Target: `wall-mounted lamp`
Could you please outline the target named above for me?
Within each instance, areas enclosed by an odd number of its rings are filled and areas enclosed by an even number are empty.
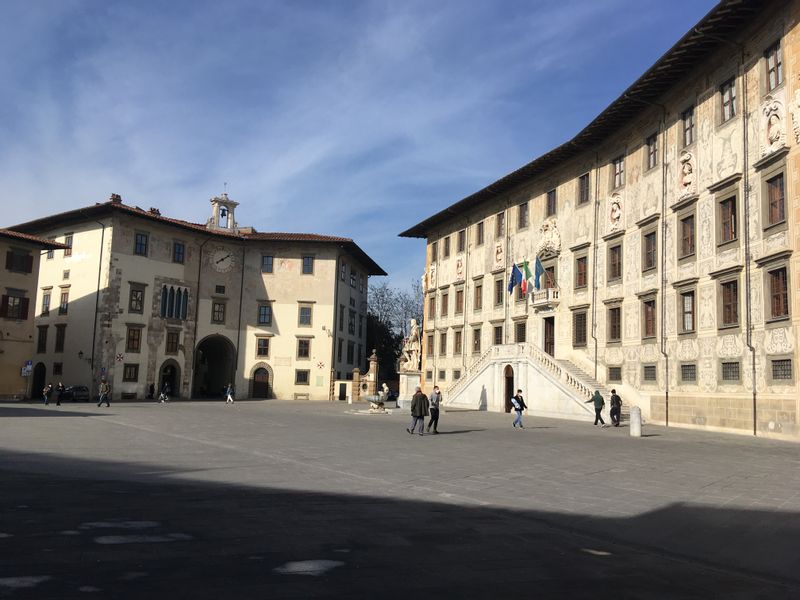
[[[82,350],[78,352],[78,358],[81,360],[85,360],[86,362],[91,364],[92,360],[88,357],[84,358],[84,354]]]

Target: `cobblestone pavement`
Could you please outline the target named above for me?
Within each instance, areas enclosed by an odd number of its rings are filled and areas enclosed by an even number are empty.
[[[643,439],[629,438],[627,428],[594,428],[590,422],[526,418],[526,430],[512,429],[510,415],[469,412],[443,413],[439,435],[409,436],[407,414],[369,415],[344,404],[272,401],[225,403],[176,402],[167,404],[117,403],[108,408],[74,404],[59,407],[0,403],[0,597],[23,598],[252,598],[487,597],[576,598],[800,598],[800,445],[752,438],[646,426]]]

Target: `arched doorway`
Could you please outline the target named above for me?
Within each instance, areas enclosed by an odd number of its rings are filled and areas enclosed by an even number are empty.
[[[32,377],[32,385],[30,394],[32,399],[42,399],[42,391],[45,385],[46,375],[46,366],[40,362],[34,366]]]
[[[508,413],[512,411],[511,397],[515,394],[514,383],[514,372],[511,365],[507,365],[504,370],[505,412]]]
[[[266,399],[271,397],[270,390],[270,371],[265,367],[261,366],[254,370],[252,376],[252,390],[251,395],[253,398]]]
[[[174,359],[167,359],[162,365],[159,371],[158,386],[156,392],[156,396],[163,390],[165,382],[169,384],[171,397],[176,398],[180,397],[181,393],[181,388],[180,367]]]
[[[235,348],[232,342],[222,335],[212,335],[203,339],[196,347],[192,391],[192,397],[222,399],[225,386],[233,380],[235,369]]]

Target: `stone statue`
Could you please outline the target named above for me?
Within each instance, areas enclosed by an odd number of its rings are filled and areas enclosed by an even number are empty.
[[[785,146],[785,132],[783,120],[783,113],[784,111],[782,102],[770,95],[765,97],[762,107],[762,116],[764,120],[765,140],[761,147],[761,155],[763,156],[780,149]]]
[[[415,319],[410,319],[410,332],[403,345],[401,361],[400,367],[400,371],[419,371],[420,367],[421,345],[421,341],[419,327]]]
[[[618,231],[622,225],[621,218],[622,220],[622,200],[619,194],[613,194],[609,201],[609,216],[610,230],[611,232]]]
[[[681,196],[685,196],[694,193],[695,189],[694,158],[692,154],[688,152],[684,152],[681,156],[679,160],[681,164],[680,171],[680,188]]]

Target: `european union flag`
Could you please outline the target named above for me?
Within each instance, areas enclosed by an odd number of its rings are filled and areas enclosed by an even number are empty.
[[[509,294],[513,293],[513,288],[517,285],[521,284],[523,277],[522,273],[515,263],[512,269],[508,285],[508,290]]]

